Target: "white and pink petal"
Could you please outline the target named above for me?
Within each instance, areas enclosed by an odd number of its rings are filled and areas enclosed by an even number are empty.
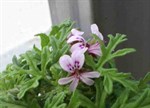
[[[83,42],[84,44],[85,40],[82,36],[75,35],[77,36],[72,36],[68,38],[67,43],[79,42]]]
[[[76,29],[72,29],[71,31],[72,35],[77,35],[81,36],[85,33]]]
[[[100,73],[95,71],[91,71],[93,72],[84,72],[81,74],[83,77],[90,78],[99,78],[100,77]]]
[[[70,91],[75,91],[76,87],[77,88],[79,81],[79,79],[78,78],[74,78],[74,79],[70,85]]]
[[[83,53],[85,53],[86,52],[88,48],[82,43],[77,43],[73,45],[72,45],[70,49],[70,50],[73,54],[74,51],[79,51]]]
[[[79,51],[74,51],[71,56],[74,66],[76,69],[81,69],[84,63],[85,59],[85,57],[83,53]]]
[[[102,55],[102,50],[101,52],[100,44],[99,43],[95,43],[95,44],[89,46],[88,51],[89,53],[100,56]]]
[[[63,55],[61,58],[60,56],[59,63],[63,70],[67,71],[68,72],[72,72],[70,73],[74,72],[74,64],[71,57],[68,55]]]
[[[64,85],[69,83],[74,80],[74,77],[72,76],[69,77],[61,78],[58,80],[58,82],[60,85]]]
[[[91,32],[96,35],[102,40],[104,40],[103,37],[102,33],[100,32],[98,26],[96,24],[92,24],[91,27]]]
[[[86,77],[82,75],[80,75],[80,77],[81,81],[87,85],[91,86],[92,85],[94,84],[94,81],[89,78]]]

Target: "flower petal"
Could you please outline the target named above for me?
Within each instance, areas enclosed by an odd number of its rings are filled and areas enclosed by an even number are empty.
[[[74,78],[74,79],[70,85],[70,90],[73,91],[76,89],[79,82],[79,79],[78,78]]]
[[[74,51],[71,56],[74,66],[76,69],[81,69],[84,63],[85,59],[85,58],[84,54],[80,51]]]
[[[83,53],[85,53],[86,52],[88,48],[86,47],[85,46],[83,43],[77,43],[73,45],[72,46],[70,49],[70,50],[73,54],[74,51],[79,51]]]
[[[70,77],[60,78],[58,81],[58,82],[60,85],[64,85],[69,83],[74,80],[74,77],[72,76]]]
[[[102,54],[101,50],[100,45],[99,43],[94,43],[96,44],[90,45],[89,49],[88,47],[88,52],[96,55],[101,56]]]
[[[80,36],[84,34],[85,33],[76,29],[72,29],[71,31],[72,35],[77,35],[78,36],[79,35]]]
[[[72,36],[68,38],[67,43],[70,43],[78,41],[79,42],[85,42],[85,39],[81,36],[75,35],[77,36]]]
[[[69,72],[73,72],[74,70],[73,66],[74,68],[73,62],[70,56],[68,55],[62,55],[64,56],[60,57],[59,62],[60,66],[66,71]]]
[[[94,84],[94,81],[82,75],[80,75],[80,77],[81,81],[90,86]]]
[[[81,74],[83,76],[87,78],[99,78],[100,77],[100,73],[95,71],[91,72],[85,72]]]
[[[91,31],[92,33],[97,35],[101,40],[103,40],[103,36],[100,32],[98,26],[96,24],[92,24],[91,27]]]

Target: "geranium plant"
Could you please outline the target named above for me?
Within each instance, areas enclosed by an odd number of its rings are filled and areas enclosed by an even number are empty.
[[[11,64],[8,64],[6,69],[0,75],[0,108],[150,108],[150,72],[144,78],[139,80],[135,80],[130,73],[119,72],[116,66],[115,61],[116,58],[136,51],[132,48],[127,48],[116,50],[116,47],[123,42],[127,40],[126,35],[118,33],[114,35],[108,35],[109,40],[107,43],[105,40],[106,36],[104,36],[100,33],[99,29],[96,24],[91,24],[91,34],[89,34],[90,38],[86,40],[84,37],[84,32],[76,28],[73,28],[74,22],[68,20],[63,23],[52,27],[51,31],[48,35],[43,33],[38,34],[35,36],[39,36],[41,40],[41,48],[38,48],[34,45],[32,50],[26,52],[18,57],[14,56]]]

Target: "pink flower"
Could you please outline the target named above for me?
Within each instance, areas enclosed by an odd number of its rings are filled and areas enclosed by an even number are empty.
[[[102,55],[102,51],[101,50],[100,45],[97,41],[97,43],[90,45],[89,44],[88,53],[100,56]]]
[[[76,29],[72,29],[71,31],[71,35],[70,33],[68,37],[67,43],[80,42],[84,42],[85,41],[83,37],[81,36],[85,33]]]
[[[97,25],[96,24],[92,24],[91,27],[91,32],[96,35],[103,41],[104,39],[103,40],[103,35],[101,34]]]
[[[74,44],[73,44],[70,49],[71,52],[77,51],[81,51],[83,53],[87,52],[86,51],[90,54],[94,55],[101,56],[102,54],[100,46],[100,45],[97,41],[95,44],[91,44],[84,42],[79,42]]]
[[[81,36],[85,33],[76,29],[72,29],[71,32],[72,35],[77,36]]]
[[[82,51],[80,52],[85,53],[86,51],[90,54],[96,56],[101,56],[102,54],[100,46],[100,45],[97,41],[95,44],[91,44],[87,43],[83,37],[81,36],[85,33],[80,31],[79,31],[75,29],[72,29],[71,31],[72,35],[68,38],[67,43],[71,44],[70,52],[71,50],[71,52],[78,51]],[[93,34],[95,34],[102,40],[103,40],[103,36],[102,35],[99,31],[98,26],[96,24],[92,24],[91,26],[91,30]]]
[[[94,71],[90,72],[84,72],[82,69],[84,62],[85,58],[84,54],[78,51],[79,52],[73,52],[71,56],[71,57],[68,55],[64,55],[59,59],[59,63],[62,68],[70,74],[70,76],[68,77],[62,78],[58,80],[58,82],[60,85],[64,85],[69,83],[71,82],[70,86],[70,90],[73,91],[75,90],[80,80],[87,85],[91,86],[92,84],[93,86],[94,81],[90,78],[98,78],[100,75],[100,73]]]

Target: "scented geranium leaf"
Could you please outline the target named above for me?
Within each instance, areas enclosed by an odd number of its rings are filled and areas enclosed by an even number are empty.
[[[37,36],[39,36],[41,39],[41,47],[43,48],[49,44],[49,38],[46,34],[42,33],[34,35]]]
[[[20,66],[20,64],[16,56],[13,56],[12,61],[14,65]]]
[[[53,81],[54,79],[53,84],[57,86],[58,84],[58,82],[55,82],[60,78],[60,74],[62,74],[62,72],[60,72],[61,70],[61,68],[59,64],[55,64],[50,67],[50,71],[52,75],[52,77]],[[58,70],[59,70],[60,71],[58,71]]]
[[[118,74],[117,69],[102,69],[101,71],[101,75],[105,77],[103,78],[107,77],[111,77],[109,78],[113,80],[111,81],[115,81],[118,82],[124,86],[124,87],[129,89],[135,92],[136,92],[138,88],[137,87],[137,82],[130,80],[131,74],[127,73],[119,73]],[[106,85],[103,86],[107,86],[109,87],[104,87],[106,88],[107,88],[107,89],[111,87],[108,86],[110,84],[106,84]]]
[[[41,69],[42,73],[46,73],[46,67],[50,59],[48,58],[50,58],[50,54],[51,54],[49,50],[49,47],[47,46],[43,48],[41,55]]]
[[[101,80],[100,78],[95,80],[96,94],[96,100],[95,104],[96,108],[105,108],[106,106],[106,100],[107,94],[105,90],[104,89],[102,78]]]
[[[109,65],[109,68],[116,68],[116,64],[115,59],[112,59],[108,61]]]
[[[136,50],[132,48],[123,48],[125,49],[121,49],[115,52],[111,55],[111,58],[120,57],[118,56],[123,56],[130,53],[137,51]]]
[[[94,71],[95,69],[95,63],[93,57],[90,55],[86,54],[85,59],[85,63],[92,68],[93,68]]]
[[[44,108],[66,108],[66,103],[64,103],[64,99],[66,96],[67,95],[63,92],[59,92],[61,93],[58,93],[53,97],[46,98],[48,99],[46,100]]]
[[[53,51],[55,51],[59,49],[59,44],[60,42],[55,38],[57,37],[50,37],[50,41],[53,49]]]
[[[143,88],[147,87],[148,83],[149,81],[150,83],[150,72],[148,72],[143,79],[141,79],[138,86],[139,88]]]
[[[133,92],[137,92],[137,88],[138,90],[137,86],[137,82],[132,80],[126,79],[126,80],[123,78],[119,78],[119,75],[118,78],[114,78],[114,80],[122,84],[124,87],[129,89],[133,91]]]
[[[23,55],[23,56],[27,62],[27,63],[29,66],[29,68],[38,74],[39,74],[39,70],[40,71],[37,66],[38,62],[38,61],[39,60],[35,59],[34,55],[35,56],[32,51],[29,51],[24,54]]]
[[[12,102],[14,101],[10,101],[2,100],[0,98],[0,108],[27,108],[27,106],[26,105],[22,105],[18,103]]]
[[[105,63],[109,61],[112,53],[119,44],[127,40],[125,35],[120,34],[116,34],[116,36],[110,35],[108,35],[109,39],[110,39],[108,44],[105,48],[105,45],[103,45],[101,46],[102,54],[102,55],[98,62],[96,67],[99,68],[101,68]]]
[[[60,31],[65,28],[66,30],[66,32],[70,32],[74,24],[74,22],[70,20],[67,20],[65,21],[59,25],[57,25],[53,26],[51,31],[49,35],[50,36],[57,36],[55,35],[59,33],[63,31]],[[58,38],[63,38],[61,34],[61,37]]]
[[[146,89],[141,94],[139,94],[139,97],[138,94],[137,95],[135,95],[136,98],[134,98],[134,101],[133,100],[129,101],[130,102],[124,105],[124,107],[123,108],[141,108],[145,106],[149,106],[150,105],[150,101],[146,101],[147,99],[150,100],[150,89]],[[145,101],[148,103],[145,103]],[[137,96],[138,96],[138,97]],[[144,103],[144,104],[143,103]]]
[[[96,108],[95,104],[87,97],[83,95],[80,93],[79,95],[79,99],[81,102],[81,104],[80,105],[84,107],[91,108]]]
[[[79,108],[79,106],[81,103],[79,100],[78,93],[75,91],[72,95],[69,103],[68,108]]]
[[[38,99],[33,98],[35,99],[30,100],[30,103],[28,103],[28,107],[26,108],[41,108],[37,100]]]
[[[104,90],[109,94],[111,94],[113,89],[113,80],[111,75],[109,74],[117,71],[117,69],[113,68],[111,69],[105,69],[101,71],[101,75],[104,76],[103,84],[104,86]]]
[[[79,108],[79,106],[81,106],[87,108],[96,108],[95,104],[89,99],[87,97],[80,93],[76,90],[73,94],[69,103],[69,104],[68,108]]]
[[[59,40],[62,42],[64,42],[67,38],[69,35],[72,28],[74,24],[74,22],[70,22],[69,26],[65,27],[67,26],[62,27],[61,31],[60,29],[61,33]]]
[[[41,53],[41,50],[39,49],[38,49],[34,44],[33,49],[40,57]]]
[[[111,108],[123,108],[123,107],[127,101],[129,96],[129,90],[127,90],[125,89],[120,95],[112,106]]]
[[[52,26],[52,29],[49,35],[49,36],[53,36],[59,32],[60,28],[57,26]]]
[[[60,50],[60,54],[62,54],[60,56],[66,53],[67,53],[67,52],[69,49],[69,45],[65,43],[66,44],[63,44]]]
[[[29,80],[24,82],[24,83],[20,85],[19,94],[18,92],[17,96],[20,100],[25,94],[28,90],[35,88],[39,85],[39,79],[41,79],[41,76],[36,76],[38,77],[35,77],[31,79],[29,79]]]
[[[111,77],[107,76],[104,76],[104,82],[103,80],[104,90],[109,94],[111,94],[113,89],[113,79],[112,81]]]

